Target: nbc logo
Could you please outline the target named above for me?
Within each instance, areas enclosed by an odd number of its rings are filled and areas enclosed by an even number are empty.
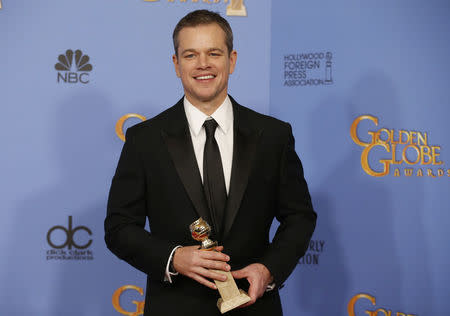
[[[58,83],[62,82],[67,83],[79,83],[85,84],[89,83],[89,72],[94,68],[89,62],[89,55],[83,55],[82,50],[76,50],[75,52],[72,50],[67,50],[65,53],[58,56],[58,63],[55,64],[55,69],[58,71],[57,80]]]

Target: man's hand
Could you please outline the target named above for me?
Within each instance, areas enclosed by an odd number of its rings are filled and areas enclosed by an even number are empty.
[[[263,264],[257,263],[253,263],[240,270],[232,271],[232,274],[235,279],[239,279],[246,278],[250,285],[248,292],[249,297],[250,296],[251,300],[245,304],[244,304],[239,307],[245,307],[254,304],[258,298],[262,297],[268,285],[273,282],[273,278],[269,270]]]
[[[230,259],[228,255],[221,253],[223,246],[216,247],[216,251],[212,251],[198,250],[199,246],[185,246],[177,249],[173,257],[173,268],[179,273],[193,279],[198,282],[212,289],[217,289],[217,286],[212,282],[205,278],[222,281],[226,281],[227,277],[225,275],[209,270],[210,269],[230,271],[231,267],[227,263]]]

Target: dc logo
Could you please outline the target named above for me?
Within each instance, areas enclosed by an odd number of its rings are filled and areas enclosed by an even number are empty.
[[[75,233],[80,230],[85,230],[89,235],[93,235],[92,234],[91,230],[85,226],[78,226],[72,229],[72,216],[69,216],[68,221],[68,228],[59,225],[53,227],[48,231],[47,236],[47,241],[50,246],[56,249],[61,249],[67,247],[72,250],[72,246],[77,249],[85,249],[93,243],[91,238],[86,244],[82,245],[77,244],[74,239]],[[64,243],[57,245],[52,241],[51,237],[54,231],[61,230],[66,234],[66,239]]]

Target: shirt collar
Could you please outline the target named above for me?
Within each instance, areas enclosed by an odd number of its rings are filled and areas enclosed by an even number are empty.
[[[191,129],[195,136],[198,136],[204,122],[208,117],[212,117],[218,124],[218,126],[222,131],[225,135],[229,131],[231,123],[233,119],[233,113],[231,101],[227,95],[224,101],[216,110],[211,116],[206,115],[196,107],[189,102],[185,96],[184,99],[184,108],[190,129]]]

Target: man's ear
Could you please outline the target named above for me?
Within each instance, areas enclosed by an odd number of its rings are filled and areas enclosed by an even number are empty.
[[[179,66],[178,59],[175,53],[172,57],[173,62],[175,69],[177,77],[181,78],[181,75],[179,71]]]
[[[234,71],[236,65],[237,59],[237,54],[236,50],[233,50],[230,54],[229,59],[230,57],[230,72],[228,73],[232,74]]]

